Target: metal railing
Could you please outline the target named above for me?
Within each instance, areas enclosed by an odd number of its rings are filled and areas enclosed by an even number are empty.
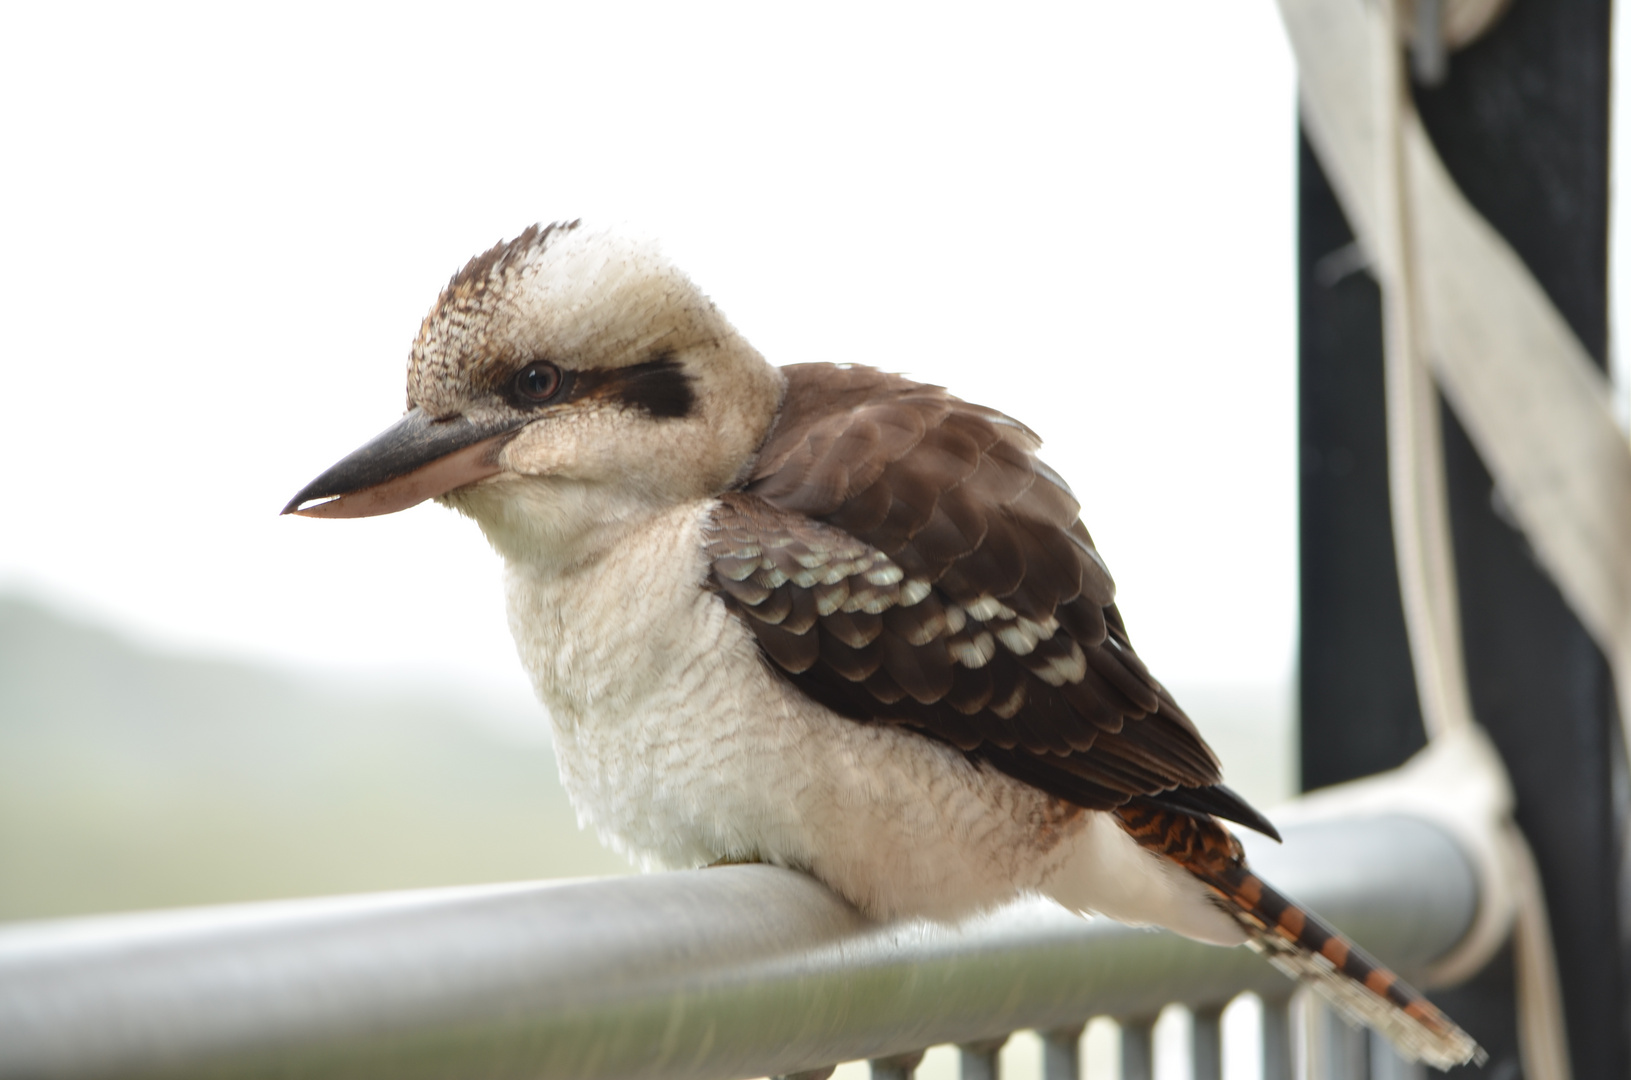
[[[1123,1078],[1150,1076],[1150,1024],[1169,1002],[1193,1009],[1195,1080],[1220,1076],[1218,1022],[1223,1005],[1245,991],[1263,996],[1266,1075],[1291,1075],[1286,1002],[1292,985],[1248,950],[1215,948],[1102,920],[1085,921],[1041,902],[1017,905],[959,929],[869,922],[807,876],[764,866],[737,866],[651,876],[436,890],[25,924],[0,928],[0,1077],[211,1076],[390,1077],[604,1077],[733,1078],[821,1071],[835,1062],[874,1058],[874,1076],[908,1076],[916,1054],[929,1045],[959,1043],[964,1077],[994,1076],[996,1047],[1016,1029],[1043,1031],[1048,1077],[1076,1076],[1076,1038],[1092,1016],[1121,1019]],[[1288,829],[1285,847],[1250,839],[1250,857],[1268,879],[1322,912],[1408,978],[1457,945],[1479,903],[1474,870],[1457,843],[1432,824],[1403,816],[1306,824]]]

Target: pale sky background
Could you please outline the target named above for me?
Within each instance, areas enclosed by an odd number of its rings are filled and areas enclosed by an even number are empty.
[[[577,217],[630,224],[657,237],[772,362],[847,361],[901,370],[1009,412],[1040,432],[1116,577],[1133,641],[1158,675],[1173,683],[1289,681],[1296,642],[1295,74],[1272,0],[1079,0],[1035,5],[842,4],[184,5],[9,4],[0,25],[0,582],[163,647],[338,671],[386,669],[415,679],[456,680],[512,702],[531,697],[505,627],[498,562],[473,525],[432,504],[380,519],[325,522],[276,516],[295,490],[401,414],[407,347],[442,284],[467,258],[535,221]]]
[[[504,622],[498,563],[473,525],[434,505],[360,522],[278,518],[298,487],[401,414],[407,346],[442,284],[470,256],[535,221],[575,217],[627,223],[656,236],[773,363],[840,360],[905,371],[1016,415],[1044,435],[1047,459],[1072,482],[1114,574],[1134,642],[1168,681],[1286,679],[1295,646],[1294,70],[1273,4],[1079,2],[1019,7],[537,4],[508,6],[9,7],[0,37],[0,370],[1,586],[55,601],[164,646],[338,669],[386,667],[528,694]]]

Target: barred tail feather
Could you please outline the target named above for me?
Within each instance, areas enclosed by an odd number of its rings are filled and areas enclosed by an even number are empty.
[[[1247,931],[1248,945],[1289,976],[1312,987],[1352,1021],[1369,1026],[1387,1038],[1401,1054],[1445,1070],[1472,1061],[1483,1063],[1487,1056],[1475,1041],[1421,994],[1312,913],[1277,892],[1247,867],[1238,841],[1215,821],[1137,800],[1117,811],[1123,829],[1143,846],[1177,862],[1215,892],[1220,906]]]
[[[1425,997],[1316,916],[1288,900],[1242,866],[1235,873],[1237,889],[1207,881],[1226,903],[1226,908],[1248,930],[1248,945],[1285,974],[1310,986],[1352,1021],[1369,1026],[1388,1039],[1401,1054],[1445,1070],[1472,1061],[1482,1064],[1487,1056],[1478,1044]],[[1242,894],[1261,898],[1255,906],[1244,905]]]

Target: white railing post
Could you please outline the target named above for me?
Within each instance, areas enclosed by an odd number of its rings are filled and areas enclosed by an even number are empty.
[[[1191,1042],[1192,1080],[1222,1080],[1222,1054],[1221,1021],[1223,1005],[1210,1005],[1191,1009],[1192,1023]]]
[[[1001,1049],[1007,1042],[1009,1037],[1005,1035],[996,1038],[959,1044],[960,1080],[998,1080],[999,1074],[998,1060]]]
[[[1120,1033],[1120,1052],[1121,1080],[1154,1080],[1153,1032],[1155,1017],[1123,1019],[1119,1021]]]
[[[1338,1014],[1321,1000],[1310,998],[1308,1004],[1311,1014],[1312,1044],[1310,1048],[1311,1080],[1367,1080],[1370,1073],[1367,1033],[1351,1026]]]
[[[1261,1034],[1262,1080],[1294,1080],[1296,1063],[1295,1029],[1292,1018],[1293,997],[1289,994],[1261,998]]]
[[[1421,1063],[1405,1061],[1385,1039],[1371,1032],[1368,1041],[1370,1067],[1369,1080],[1427,1080],[1428,1074],[1426,1066]]]
[[[1086,1026],[1084,1022],[1040,1033],[1043,1046],[1043,1080],[1080,1080],[1080,1040]]]
[[[924,1057],[924,1050],[873,1058],[869,1063],[871,1080],[912,1080],[916,1069]]]

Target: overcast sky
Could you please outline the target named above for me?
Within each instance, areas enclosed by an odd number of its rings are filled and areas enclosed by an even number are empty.
[[[12,6],[0,42],[0,313],[4,320],[0,585],[60,602],[165,645],[342,669],[381,666],[481,681],[501,694],[526,692],[504,622],[497,561],[473,525],[434,505],[362,522],[278,518],[281,505],[319,471],[400,415],[407,346],[442,284],[469,256],[535,221],[581,216],[653,233],[773,363],[840,360],[904,371],[1015,415],[1043,434],[1047,459],[1072,482],[1113,572],[1134,643],[1167,679],[1284,679],[1293,663],[1296,588],[1293,273],[1294,83],[1291,59],[1271,4],[1078,2],[1018,9],[888,6],[653,5],[395,6],[373,14],[295,5],[180,8]]]

